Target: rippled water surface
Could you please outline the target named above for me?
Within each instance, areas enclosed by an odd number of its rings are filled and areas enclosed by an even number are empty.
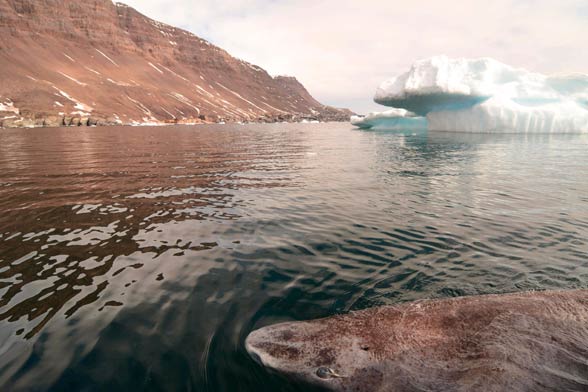
[[[280,321],[315,318],[368,307],[417,299],[541,289],[588,287],[588,137],[580,135],[479,135],[390,133],[356,131],[346,124],[77,129],[0,131],[0,390],[111,391],[283,391],[305,390],[263,370],[247,356],[242,343],[252,329]]]

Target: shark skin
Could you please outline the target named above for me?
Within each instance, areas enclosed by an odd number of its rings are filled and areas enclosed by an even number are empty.
[[[290,322],[268,326],[252,332],[246,339],[246,348],[252,358],[265,367],[298,382],[332,391],[374,391],[378,392],[453,391],[588,391],[588,290],[573,290],[491,295],[420,301],[412,303],[374,308],[312,321]]]

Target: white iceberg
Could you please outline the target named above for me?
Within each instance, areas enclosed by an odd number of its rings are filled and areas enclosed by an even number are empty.
[[[427,114],[428,129],[432,131],[487,132],[492,133],[569,133],[588,132],[588,110],[577,103],[572,101],[563,101],[555,103],[545,103],[537,106],[520,104],[500,96],[491,98],[481,103],[466,109],[434,111]]]
[[[366,116],[351,116],[351,124],[362,129],[372,129],[376,130],[380,129],[393,130],[427,130],[427,118],[420,116],[416,116],[415,114],[404,109],[395,109],[397,108],[382,112],[375,112],[371,113]]]
[[[377,90],[375,101],[383,105],[408,110],[419,116],[426,116],[429,130],[465,132],[588,132],[588,74],[573,74],[548,76],[509,66],[489,58],[475,59],[449,59],[443,55],[425,60],[417,61],[408,72],[383,83]]]

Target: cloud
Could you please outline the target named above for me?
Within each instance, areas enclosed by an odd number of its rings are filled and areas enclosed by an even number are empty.
[[[288,74],[296,76],[321,102],[350,107],[361,112],[378,108],[371,101],[376,88],[381,81],[406,70],[414,60],[440,54],[461,57],[493,57],[503,62],[541,72],[588,71],[588,53],[584,42],[588,32],[585,0],[482,0],[423,0],[416,2],[393,0],[225,0],[221,1],[201,0],[196,3],[186,0],[127,0],[128,4],[151,17],[189,30],[221,47],[236,56],[261,66],[273,74]]]

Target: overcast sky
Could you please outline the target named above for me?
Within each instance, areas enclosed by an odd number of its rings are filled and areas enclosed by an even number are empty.
[[[407,70],[413,60],[444,54],[454,57],[492,57],[509,64],[541,72],[588,72],[588,0],[580,0],[348,0],[126,0],[125,2],[150,17],[190,31],[227,50],[233,55],[263,67],[272,75],[286,74],[296,76],[318,100],[326,104],[350,108],[359,112],[383,109],[371,101],[377,87],[383,81]]]

